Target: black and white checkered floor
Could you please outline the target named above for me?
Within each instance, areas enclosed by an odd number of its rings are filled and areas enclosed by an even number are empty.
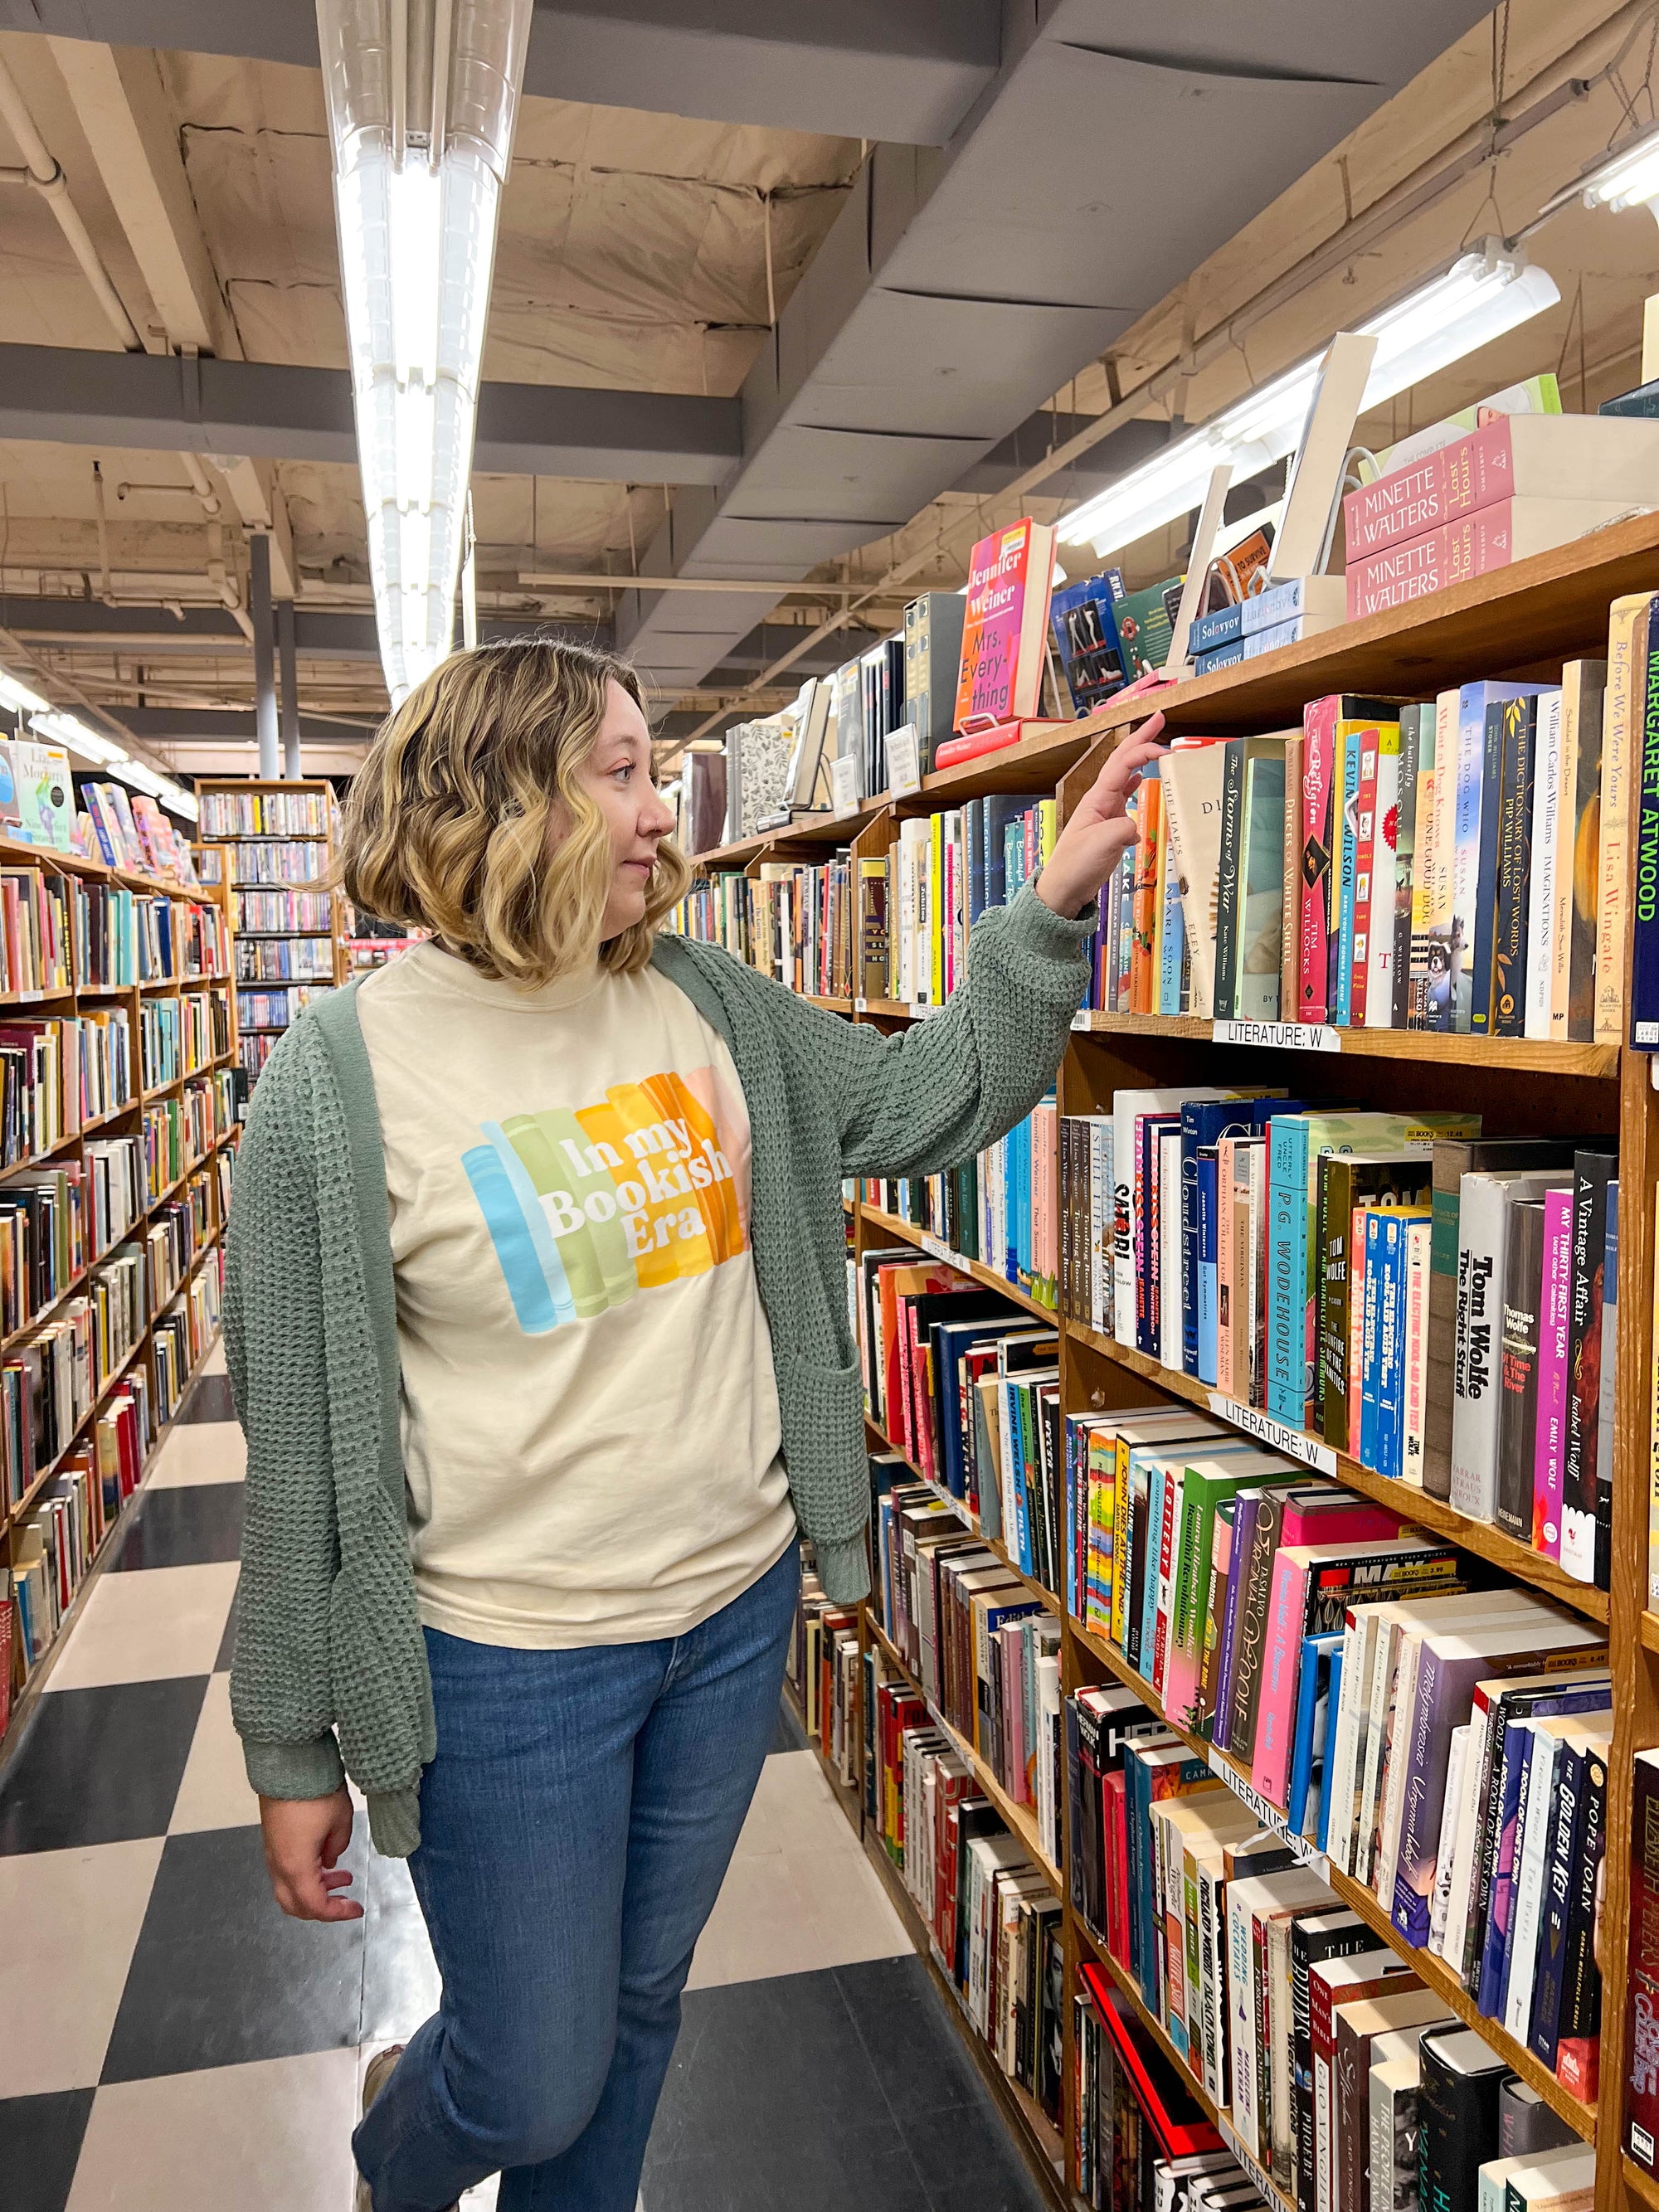
[[[353,2182],[348,2142],[367,2057],[412,2030],[434,2006],[437,1978],[404,1868],[353,1843],[365,1920],[325,1928],[284,1920],[269,1897],[256,1819],[228,1714],[229,1622],[241,1516],[242,1450],[217,1352],[186,1406],[0,1776],[0,2205],[23,2212],[349,2212]],[[644,2182],[651,2212],[1036,2212],[1043,2202],[817,1765],[783,1723],[716,1911],[699,1948]],[[494,2203],[491,2183],[468,2197],[469,2212]]]

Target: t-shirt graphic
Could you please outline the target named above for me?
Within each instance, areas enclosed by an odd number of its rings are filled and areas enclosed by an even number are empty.
[[[614,1085],[592,1106],[550,1109],[480,1125],[485,1142],[463,1154],[463,1164],[483,1215],[520,1325],[528,1334],[540,1334],[624,1304],[642,1291],[705,1273],[748,1249],[747,1177],[733,1166],[747,1140],[744,1121],[722,1097],[723,1085],[714,1068],[706,1066]]]

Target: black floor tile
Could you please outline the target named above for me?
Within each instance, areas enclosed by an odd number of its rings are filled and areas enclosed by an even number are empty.
[[[200,1713],[207,1679],[195,1676],[46,1692],[27,1720],[17,1749],[0,1777],[0,1855],[73,1848],[166,1833]]]
[[[807,1748],[807,1740],[787,1704],[781,1702],[772,1739],[769,1747],[769,1752],[793,1752]]]
[[[1000,2116],[991,2107],[990,2094],[922,1959],[913,1954],[835,1969],[835,1977],[867,2057],[883,2086],[890,2106],[902,2124],[923,2112],[982,2106],[1000,2125]]]
[[[202,1376],[198,1379],[183,1408],[175,1419],[181,1423],[234,1420],[235,1417],[228,1376],[214,1374]]]
[[[285,1917],[271,1899],[258,1828],[244,1827],[173,1837],[166,1844],[106,2055],[102,2080],[110,2082],[293,2055],[356,2044],[363,1971],[362,1922],[307,1923]],[[367,1844],[359,1834],[347,1856],[362,1899]]]
[[[889,2125],[843,2130],[833,2141],[804,2145],[792,2119],[788,2127],[774,2127],[771,2136],[669,2160],[647,2159],[641,2192],[653,2212],[777,2212],[781,2206],[792,2212],[931,2212],[931,2200],[901,2136]]]
[[[0,2100],[0,2168],[3,2172],[5,2212],[62,2212],[68,2197],[94,2091],[87,2088]]]
[[[1000,2111],[986,2092],[983,2104],[919,2114],[904,2123],[903,2138],[926,2186],[929,2212],[1048,2212],[1049,2199],[1018,2148]]]
[[[221,1484],[191,1485],[145,1491],[111,1565],[118,1571],[226,1562],[239,1558],[246,1485],[236,1480]]]
[[[757,2142],[775,2134],[780,2111],[791,2114],[792,2136],[805,2168],[830,2150],[841,2130],[868,2127],[877,2117],[890,2119],[878,2080],[831,1969],[695,1990],[684,1999],[684,2025],[658,2115],[652,2143],[659,2157],[693,2156],[738,2142]]]

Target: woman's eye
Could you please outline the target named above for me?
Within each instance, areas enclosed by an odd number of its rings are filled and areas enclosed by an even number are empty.
[[[624,763],[613,771],[613,777],[618,777],[625,781],[630,780],[634,773],[633,764]]]

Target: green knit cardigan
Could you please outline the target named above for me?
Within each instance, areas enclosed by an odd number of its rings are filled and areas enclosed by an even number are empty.
[[[246,1506],[231,1693],[251,1784],[262,1795],[296,1800],[329,1795],[349,1772],[368,1796],[373,1839],[383,1852],[403,1856],[418,1844],[418,1783],[435,1747],[432,1701],[410,1557],[399,1422],[400,1373],[384,1155],[370,1066],[351,988],[313,1002],[274,1050],[257,1086],[238,1159],[228,1230],[223,1321],[231,1385],[247,1446]],[[792,1501],[830,1597],[850,1604],[866,1592],[869,1493],[860,1366],[849,1328],[841,1188],[844,1176],[929,1175],[971,1157],[1027,1115],[1051,1083],[1088,975],[1084,946],[1094,919],[1061,920],[1028,890],[975,923],[965,981],[939,1014],[891,1037],[823,1012],[714,945],[661,935],[653,961],[726,1040],[742,1085],[753,1132],[751,1237],[758,1290],[769,1319]]]

